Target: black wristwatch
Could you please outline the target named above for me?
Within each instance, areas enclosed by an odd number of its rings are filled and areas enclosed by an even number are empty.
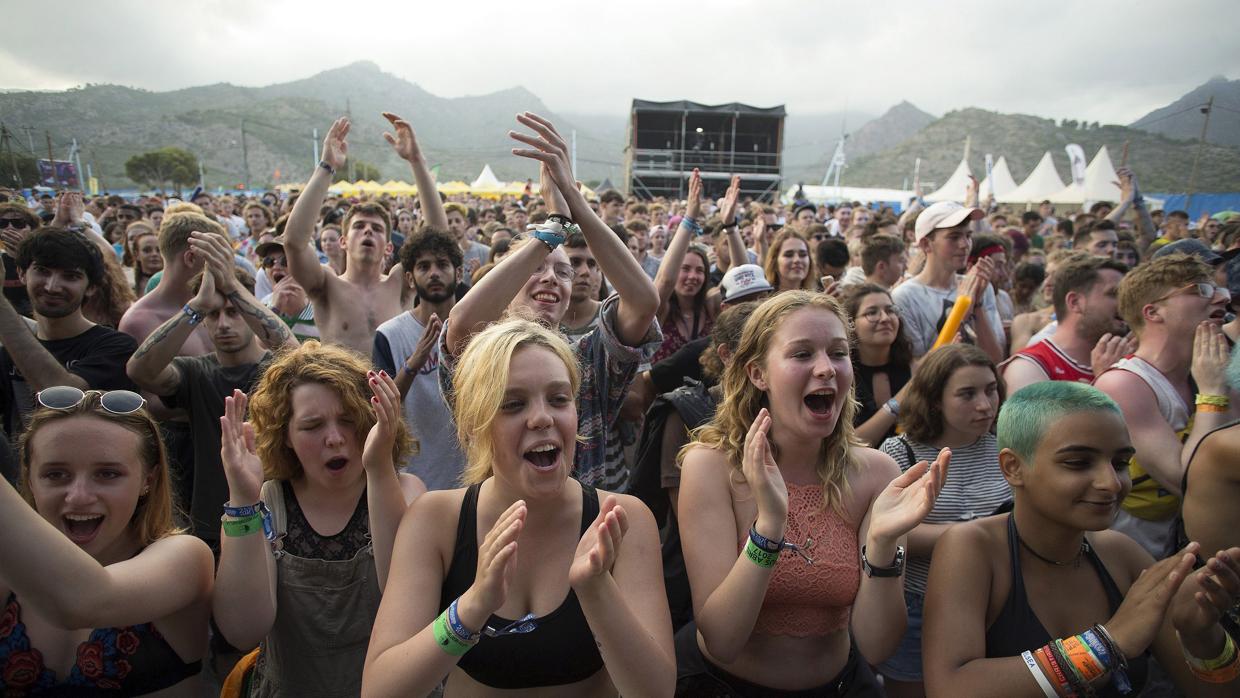
[[[863,544],[861,552],[862,569],[868,577],[888,578],[901,576],[904,570],[906,553],[903,546],[897,546],[895,557],[891,566],[887,567],[875,567],[870,564],[866,556],[865,546]]]

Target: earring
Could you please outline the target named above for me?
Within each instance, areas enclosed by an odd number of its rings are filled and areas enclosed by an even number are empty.
[[[148,485],[141,490],[140,495],[141,496],[146,496],[149,494],[150,488]]]

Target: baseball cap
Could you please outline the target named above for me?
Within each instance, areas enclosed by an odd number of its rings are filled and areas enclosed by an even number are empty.
[[[955,202],[947,201],[933,204],[920,213],[917,217],[915,227],[915,241],[919,242],[935,230],[943,228],[952,228],[967,220],[977,220],[984,217],[984,213],[980,208],[967,207]]]
[[[1151,260],[1173,254],[1187,254],[1193,256],[1210,265],[1216,265],[1224,261],[1224,257],[1214,251],[1202,241],[1194,238],[1185,238],[1164,245],[1153,254]]]
[[[744,264],[730,268],[724,275],[720,284],[723,291],[723,300],[728,303],[740,302],[750,295],[774,290],[765,277],[763,268],[755,264]]]
[[[272,239],[261,243],[255,248],[255,255],[260,258],[265,257],[268,253],[276,251],[284,252],[284,235],[276,236]]]

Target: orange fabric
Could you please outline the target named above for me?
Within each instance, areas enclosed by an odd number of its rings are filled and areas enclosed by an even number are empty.
[[[256,649],[242,657],[236,664],[224,681],[220,694],[221,698],[244,698],[243,689],[248,675],[256,665],[261,647]]]
[[[789,484],[789,512],[785,535],[786,541],[800,545],[811,537],[814,543],[805,551],[815,562],[811,565],[793,551],[783,551],[775,567],[754,632],[762,634],[804,637],[826,635],[848,626],[851,608],[860,585],[860,559],[856,527],[833,510],[824,508],[822,485],[793,485]]]

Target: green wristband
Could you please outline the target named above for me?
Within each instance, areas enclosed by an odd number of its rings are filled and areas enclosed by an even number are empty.
[[[443,651],[449,655],[458,657],[464,655],[473,645],[463,641],[452,632],[448,625],[446,610],[432,622],[435,641]]]
[[[225,534],[230,537],[244,537],[263,530],[261,515],[256,513],[247,517],[238,519],[222,518],[222,527]]]
[[[760,567],[768,569],[773,567],[779,559],[779,553],[766,551],[760,548],[750,538],[745,547],[745,555],[753,562]]]

